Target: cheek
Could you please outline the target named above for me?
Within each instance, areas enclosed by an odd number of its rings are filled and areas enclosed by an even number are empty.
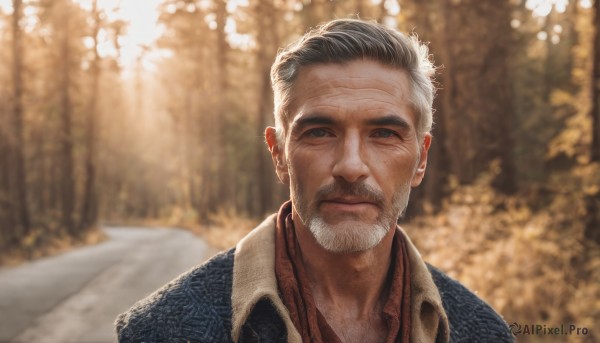
[[[326,183],[331,176],[329,160],[326,153],[320,152],[296,152],[292,153],[288,162],[290,167],[292,182],[300,183],[294,187],[300,187],[305,191],[311,188],[319,186]]]
[[[416,162],[415,158],[408,156],[405,154],[389,154],[378,160],[373,160],[371,164],[371,170],[373,175],[384,192],[394,193],[399,189],[407,184],[410,184],[415,170]]]

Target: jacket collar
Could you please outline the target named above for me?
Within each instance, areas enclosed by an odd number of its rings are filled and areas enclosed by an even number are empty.
[[[237,342],[242,328],[254,306],[260,299],[267,298],[271,302],[287,327],[288,342],[302,342],[301,337],[291,321],[287,309],[279,297],[277,283],[274,269],[275,263],[275,236],[276,214],[272,214],[237,244],[234,259],[232,293],[232,329],[231,336],[234,342]],[[407,242],[408,253],[411,269],[411,342],[436,342],[436,336],[440,342],[449,342],[449,326],[447,317],[442,305],[440,294],[432,279],[431,275],[420,254],[402,229],[398,228],[400,234],[405,235]]]

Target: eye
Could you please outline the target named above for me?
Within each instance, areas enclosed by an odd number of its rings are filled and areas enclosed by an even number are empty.
[[[306,137],[317,138],[325,137],[329,135],[329,133],[326,129],[320,128],[314,128],[306,131],[306,132],[302,135]]]
[[[392,130],[388,129],[376,129],[378,130],[374,130],[371,136],[377,138],[392,138],[396,137],[397,138],[401,138],[399,134],[396,132]]]

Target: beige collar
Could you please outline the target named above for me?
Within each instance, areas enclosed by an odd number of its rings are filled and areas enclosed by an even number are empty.
[[[279,297],[275,271],[275,236],[276,214],[272,214],[237,244],[234,259],[232,294],[232,330],[231,334],[233,341],[237,342],[243,325],[256,303],[263,298],[269,299],[285,323],[288,335],[288,342],[302,342],[301,337],[291,321],[287,309]],[[434,342],[437,336],[444,342],[449,342],[449,326],[446,314],[443,308],[440,295],[424,262],[419,253],[403,230],[399,228],[399,232],[406,237],[411,270],[411,342],[423,343],[428,342]]]

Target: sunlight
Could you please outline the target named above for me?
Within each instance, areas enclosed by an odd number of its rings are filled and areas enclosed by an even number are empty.
[[[580,0],[580,6],[583,8],[591,8],[593,4],[592,5],[592,0]]]
[[[399,14],[400,12],[400,5],[398,1],[390,1],[386,0],[385,4],[384,5],[387,11],[390,16],[395,16]]]
[[[146,0],[141,7],[139,2],[133,1],[109,0],[98,0],[98,7],[105,12],[108,20],[122,20],[128,23],[125,34],[118,40],[121,46],[121,52],[120,63],[126,68],[131,68],[141,56],[146,58],[145,51],[160,35],[160,29],[157,25],[158,14],[157,8],[161,0]],[[117,53],[114,47],[104,39],[100,39],[101,43],[98,48],[99,52],[102,56],[115,56]],[[81,7],[89,11],[92,7],[92,0],[75,0]],[[100,35],[107,33],[101,32]]]
[[[153,43],[159,37],[161,32],[157,24],[158,14],[157,10],[160,0],[147,0],[144,2],[145,6],[140,6],[138,1],[126,1],[122,2],[121,12],[123,16],[122,19],[130,21],[128,31],[123,40],[123,58],[125,63],[132,63],[140,54],[143,46],[147,46]]]
[[[120,62],[125,68],[129,68],[133,66],[145,47],[152,45],[162,32],[157,25],[158,14],[157,7],[162,0],[145,0],[143,6],[137,1],[109,0],[98,0],[98,7],[105,12],[108,19],[111,20],[120,19],[128,23],[125,35],[118,40],[121,45],[121,53]],[[28,31],[34,27],[37,23],[37,18],[35,15],[35,8],[31,6],[24,6],[24,13],[27,19],[25,22],[25,30]],[[105,42],[101,38],[101,43],[98,48],[99,52],[102,56],[116,56],[116,52],[112,44]],[[12,0],[0,0],[0,11],[9,15],[13,13]],[[90,11],[92,7],[92,0],[74,0],[85,10]],[[84,44],[89,48],[91,43],[90,39],[85,39]],[[106,32],[101,32],[100,35],[106,35]]]
[[[237,0],[235,1],[227,1],[227,12],[230,13],[234,13],[237,9],[239,7],[247,7],[250,5],[249,4],[248,0]]]
[[[0,0],[0,12],[3,12],[10,15],[13,11],[12,2],[12,0]]]
[[[256,45],[255,41],[252,35],[248,34],[242,34],[237,32],[237,26],[236,22],[232,17],[228,17],[225,26],[225,31],[227,35],[227,40],[232,47],[246,51],[251,49],[255,47]],[[216,30],[216,23],[213,20],[214,26]]]
[[[550,14],[554,7],[558,13],[563,13],[566,11],[567,3],[568,5],[569,0],[526,0],[526,7],[533,12],[534,17],[544,17]]]

